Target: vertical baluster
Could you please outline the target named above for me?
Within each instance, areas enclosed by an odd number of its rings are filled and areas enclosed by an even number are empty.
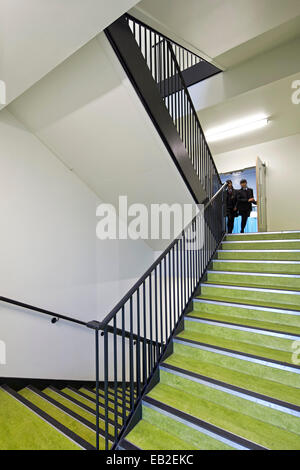
[[[130,407],[133,408],[134,404],[134,369],[133,350],[134,346],[133,337],[133,298],[131,295],[130,300],[130,331],[129,348],[129,352],[130,372]]]
[[[152,373],[153,365],[153,321],[152,302],[152,274],[150,274],[148,278],[149,282],[149,308],[150,328],[150,359],[150,369],[149,373],[151,374]]]
[[[146,385],[147,377],[147,345],[146,340],[147,336],[146,313],[146,285],[144,280],[143,285],[143,326],[144,324],[143,333],[144,338],[143,341],[143,380],[144,386]]]
[[[177,241],[176,244],[176,266],[177,284],[177,320],[178,320],[181,314],[180,303],[181,301],[179,291],[180,293],[179,274],[179,241]]]
[[[140,291],[138,287],[136,294],[137,298],[136,297],[137,307],[137,334],[136,355],[136,374],[137,394],[138,398],[140,397],[141,391],[141,382],[140,373],[141,369],[140,352],[141,348],[140,331]]]
[[[125,339],[125,332],[126,328],[125,323],[125,308],[123,305],[121,313],[122,329],[122,382],[122,402],[125,403],[126,401],[126,360]],[[124,405],[122,408],[122,420],[123,426],[124,426],[126,419],[126,410]]]
[[[118,434],[118,406],[117,385],[117,376],[118,372],[117,365],[118,361],[117,354],[117,333],[116,316],[114,316],[113,321],[113,361],[114,367],[113,371],[114,377],[114,433],[115,441],[117,440]],[[125,403],[122,403],[123,407],[125,407]]]
[[[99,450],[99,330],[95,329],[95,361],[96,381],[96,450]]]
[[[104,396],[105,418],[105,449],[107,450],[109,449],[109,445],[108,420],[108,379],[109,381],[108,372],[108,368],[109,370],[108,363],[108,331],[107,327],[105,327],[104,332]]]
[[[171,252],[169,252],[168,255],[168,270],[169,288],[169,296],[168,300],[169,306],[169,312],[170,330],[170,335],[173,329],[172,318],[172,301],[171,282]]]
[[[168,300],[167,295],[168,297],[167,282],[167,255],[164,259],[164,297],[165,313],[164,315],[165,323],[166,341],[171,331],[171,325],[169,329],[168,320]]]
[[[173,313],[174,327],[176,324],[176,291],[175,266],[175,250],[174,245],[171,251],[172,251],[172,270],[173,288]]]
[[[159,288],[160,308],[160,330],[161,328],[160,335],[160,341],[161,345],[160,350],[160,354],[162,353],[163,349],[164,337],[163,318],[163,301],[162,282],[162,262],[160,262],[159,265]]]
[[[155,355],[154,357],[156,362],[159,356],[158,336],[158,290],[157,283],[158,285],[157,274],[157,267],[155,267],[154,272],[154,284],[155,282],[154,288],[155,296],[154,300],[155,310]]]

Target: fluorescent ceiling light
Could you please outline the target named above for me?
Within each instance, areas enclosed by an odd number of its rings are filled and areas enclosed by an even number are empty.
[[[222,126],[208,130],[205,135],[208,142],[214,142],[246,133],[263,127],[267,125],[269,121],[268,117],[264,115],[258,115],[252,116],[238,121],[232,122]]]

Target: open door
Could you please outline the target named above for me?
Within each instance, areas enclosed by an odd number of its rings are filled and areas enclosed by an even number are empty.
[[[257,210],[258,232],[267,232],[267,216],[266,193],[266,167],[265,163],[263,163],[259,157],[257,157],[256,164],[256,174],[257,196]]]

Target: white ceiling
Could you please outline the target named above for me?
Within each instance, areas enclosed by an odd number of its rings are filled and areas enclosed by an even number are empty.
[[[9,103],[96,35],[135,4],[138,0],[16,0],[0,0],[0,80],[5,81],[7,96],[5,102]]]
[[[293,20],[300,15],[300,0],[190,0],[186,1],[178,0],[143,0],[132,10],[132,14],[139,17],[159,30],[167,34],[172,38],[194,49],[223,66],[231,66],[240,61],[262,52],[292,38],[299,33],[299,22]],[[232,53],[236,48],[240,49]]]
[[[294,80],[300,80],[300,73],[297,74],[256,89],[233,98],[215,106],[210,107],[198,112],[199,118],[205,132],[210,129],[254,115],[260,114],[264,114],[270,118],[270,123],[265,127],[249,133],[209,144],[213,155],[265,142],[298,133],[300,133],[300,105],[293,104],[291,97],[293,91],[291,85]]]

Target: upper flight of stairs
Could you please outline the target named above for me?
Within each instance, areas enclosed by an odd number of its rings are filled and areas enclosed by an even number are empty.
[[[300,449],[300,366],[292,361],[293,343],[300,339],[300,232],[258,233],[259,234],[228,235],[223,242],[207,273],[206,279],[201,285],[201,294],[193,300],[193,310],[184,318],[184,329],[173,339],[173,352],[160,366],[160,381],[143,399],[142,419],[126,437],[128,443],[142,449]]]

